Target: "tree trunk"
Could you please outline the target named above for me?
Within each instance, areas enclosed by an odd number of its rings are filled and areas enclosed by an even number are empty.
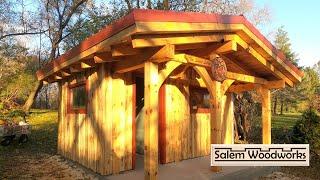
[[[208,4],[207,0],[204,0],[203,3],[203,7],[202,12],[207,12],[207,8]]]
[[[278,113],[276,112],[277,106],[277,97],[275,97],[274,102],[273,110],[273,114],[276,115]]]
[[[164,10],[169,10],[169,0],[164,0],[163,3]]]
[[[49,104],[48,91],[48,86],[46,86],[45,91],[45,100],[46,106],[45,104],[46,109],[49,109]]]
[[[36,96],[41,88],[42,88],[43,84],[43,82],[41,81],[37,81],[35,86],[33,90],[30,94],[28,98],[23,107],[23,109],[25,112],[29,112],[32,105]]]
[[[283,103],[284,105],[283,100],[281,100],[280,113],[282,116],[283,114]]]
[[[131,11],[132,9],[131,2],[129,0],[125,0],[125,1],[127,5],[128,10]]]
[[[235,115],[233,119],[234,121],[234,138],[235,140],[239,140],[238,127],[236,118]]]
[[[152,6],[151,3],[152,5],[151,0],[147,0],[147,9],[152,9]]]

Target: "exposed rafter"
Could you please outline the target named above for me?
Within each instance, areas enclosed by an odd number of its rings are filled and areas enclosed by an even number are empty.
[[[102,63],[114,61],[113,60],[111,52],[103,52],[105,53],[101,53],[95,54],[93,58],[95,63]]]

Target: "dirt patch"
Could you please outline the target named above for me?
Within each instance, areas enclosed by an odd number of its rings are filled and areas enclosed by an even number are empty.
[[[98,177],[93,173],[79,165],[58,155],[51,155],[43,153],[29,154],[31,153],[19,152],[17,151],[6,157],[6,161],[4,161],[0,170],[0,179],[95,179]]]
[[[264,177],[260,178],[262,180],[312,180],[309,178],[302,178],[296,177],[292,175],[281,172],[273,172],[273,173]]]

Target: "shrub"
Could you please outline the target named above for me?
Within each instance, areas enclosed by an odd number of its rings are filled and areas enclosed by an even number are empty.
[[[320,150],[320,119],[315,110],[310,109],[303,112],[303,113],[300,120],[297,121],[293,129],[292,141],[293,143],[304,144],[310,144],[310,149],[316,152]]]

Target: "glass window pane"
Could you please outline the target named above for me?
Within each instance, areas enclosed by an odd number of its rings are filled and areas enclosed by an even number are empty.
[[[190,92],[190,97],[191,105],[193,109],[196,108],[210,108],[210,96],[208,91],[204,89],[191,89]]]
[[[85,108],[86,106],[86,93],[85,86],[77,86],[79,87],[72,88],[72,96],[73,94],[72,99],[73,97],[72,102],[72,107],[75,109]]]

